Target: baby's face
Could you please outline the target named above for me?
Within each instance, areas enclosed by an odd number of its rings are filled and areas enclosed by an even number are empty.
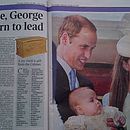
[[[82,110],[83,111],[79,114],[82,115],[80,114],[88,116],[92,116],[96,115],[101,114],[102,110],[102,106],[100,102],[100,101],[97,100],[97,98],[96,94],[93,90],[89,89],[83,89],[85,90],[81,93],[83,94],[82,97],[83,95],[83,100],[81,100],[79,101],[79,105]]]

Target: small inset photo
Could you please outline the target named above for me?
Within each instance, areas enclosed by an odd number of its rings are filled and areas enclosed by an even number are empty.
[[[16,39],[16,47],[17,49],[16,54],[21,57],[23,58],[39,54],[45,53],[47,51],[46,48],[46,40],[48,40],[44,37],[36,36],[32,37],[29,37]]]

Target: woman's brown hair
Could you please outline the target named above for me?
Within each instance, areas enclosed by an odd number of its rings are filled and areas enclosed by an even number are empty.
[[[113,70],[113,74],[112,81],[110,89],[111,93],[110,96],[110,105],[115,107],[119,108],[120,111],[123,111],[123,108],[126,96],[127,96],[129,83],[130,76],[128,71],[125,70],[123,66],[123,62],[126,62],[127,63],[129,59],[128,57],[125,57],[118,55],[115,61],[114,67]]]

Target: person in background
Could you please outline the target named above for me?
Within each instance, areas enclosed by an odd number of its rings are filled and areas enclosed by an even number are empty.
[[[112,118],[114,121],[113,126],[117,127],[122,126],[124,126],[126,121],[125,117],[122,112],[118,111],[118,109],[114,107],[105,107],[103,108],[100,102],[101,101],[98,101],[96,94],[92,89],[87,88],[87,86],[85,87],[81,87],[74,90],[70,93],[69,98],[69,104],[71,108],[76,114],[78,116],[73,116],[68,118],[68,120],[64,123],[65,129],[66,130],[110,130],[111,128],[107,126],[107,118]]]
[[[72,15],[65,17],[59,29],[58,35],[58,39],[59,43],[57,49],[57,57],[56,76],[56,80],[54,90],[55,95],[54,95],[57,106],[63,122],[67,120],[69,116],[70,116],[74,115],[68,104],[68,96],[70,91],[78,87],[79,86],[84,86],[89,85],[93,90],[93,85],[91,81],[85,77],[80,75],[77,71],[79,70],[83,70],[85,65],[87,61],[91,56],[93,50],[96,46],[97,36],[96,32],[96,28],[92,22],[90,21],[85,17],[78,15]]]
[[[111,82],[110,92],[104,95],[102,101],[104,106],[108,105],[113,106],[119,108],[120,111],[124,111],[122,112],[126,115],[127,121],[127,130],[130,130],[130,35],[126,35],[120,39],[117,44],[117,49],[118,55],[115,61],[113,72],[112,83]]]

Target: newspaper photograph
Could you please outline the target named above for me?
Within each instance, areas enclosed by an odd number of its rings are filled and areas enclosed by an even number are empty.
[[[130,55],[130,0],[113,0],[106,1],[100,0],[76,0],[72,1],[68,0],[9,0],[0,0],[0,130],[130,130]]]
[[[51,43],[50,57],[50,61],[49,61],[52,65],[51,77],[49,77],[52,81],[49,86],[50,87],[49,94],[49,128],[55,130],[109,130],[113,129],[118,130],[118,129],[122,130],[130,129],[129,123],[130,125],[130,109],[129,105],[130,101],[129,97],[129,85],[130,81],[129,78],[130,66],[129,62],[130,52],[130,22],[129,24],[130,16],[130,7],[122,7],[111,5],[115,7],[109,7],[110,5],[106,7],[98,6],[100,7],[94,7],[91,5],[86,6],[82,0],[81,5],[78,3],[78,2],[72,5],[66,2],[60,2],[55,0],[50,5],[48,14],[49,24],[49,46]],[[78,6],[76,4],[80,5]]]

